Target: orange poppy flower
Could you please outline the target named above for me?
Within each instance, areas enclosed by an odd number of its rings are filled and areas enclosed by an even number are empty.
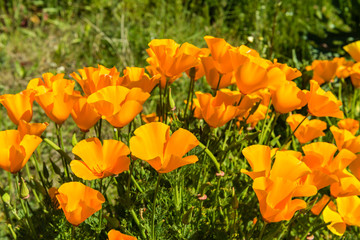
[[[171,39],[154,39],[148,44],[150,48],[146,50],[149,56],[147,61],[152,67],[153,72],[161,73],[161,88],[165,87],[167,80],[169,85],[178,78],[180,77],[183,72],[189,69],[198,65],[199,61],[197,58],[192,55],[186,54],[184,48],[185,43],[181,46]]]
[[[355,136],[349,131],[345,129],[340,129],[334,126],[331,126],[330,129],[333,135],[337,146],[339,150],[344,149],[346,149],[356,154],[356,153],[360,152],[360,134],[359,136]]]
[[[299,77],[303,75],[302,74],[298,69],[290,67],[286,64],[284,64],[277,62],[277,59],[274,59],[274,63],[269,67],[276,67],[282,70],[285,74],[288,81],[294,80],[294,79]]]
[[[95,110],[87,101],[87,97],[79,97],[76,101],[71,112],[71,115],[73,119],[76,124],[80,129],[83,132],[88,132],[90,128],[94,126],[101,117]]]
[[[199,108],[201,111],[201,116],[210,126],[214,128],[222,126],[235,117],[241,112],[238,106],[234,106],[240,101],[241,96],[240,92],[235,91],[231,91],[227,89],[223,89],[218,91],[215,97],[208,93],[195,92],[199,104]],[[200,117],[196,114],[195,115],[196,117]],[[197,105],[195,100],[195,107]]]
[[[148,92],[150,93],[159,81],[160,76],[158,75],[154,76],[150,78],[148,74],[145,73],[145,69],[144,68],[132,67],[125,67],[127,68],[123,70],[124,76],[122,77],[122,81],[121,85],[130,89],[133,88],[141,88],[144,92]]]
[[[360,62],[357,63],[352,66],[352,71],[351,69],[350,75],[351,81],[354,87],[356,88],[360,88]]]
[[[78,69],[79,75],[74,72],[69,75],[74,78],[79,84],[83,90],[86,96],[88,96],[105,87],[119,85],[121,81],[119,77],[120,74],[115,67],[109,69],[101,65],[98,65],[98,68],[90,67],[84,67],[84,69]]]
[[[352,133],[354,135],[355,135],[359,128],[359,121],[358,121],[354,119],[347,118],[347,119],[340,120],[337,124],[340,129],[345,129]]]
[[[260,211],[265,221],[270,222],[277,222],[291,219],[295,212],[306,207],[306,202],[300,199],[292,199],[293,197],[310,196],[314,195],[317,191],[316,187],[308,184],[300,184],[301,178],[309,174],[311,171],[301,160],[301,153],[293,151],[277,151],[273,166],[271,168],[271,159],[276,150],[277,149],[270,150],[269,146],[254,145],[244,149],[243,153],[245,157],[249,162],[254,172],[249,172],[242,169],[241,172],[245,173],[253,179],[253,188],[256,194],[260,204]]]
[[[32,106],[33,108],[34,95],[35,95],[34,91],[30,90],[25,90],[17,94],[9,94],[1,95],[0,98],[0,103],[7,109],[7,113],[10,119],[14,124],[18,125],[20,120],[24,120],[28,122],[31,121],[33,113]]]
[[[211,53],[211,57],[215,66],[216,70],[222,75],[226,73],[234,71],[233,70],[233,68],[229,50],[233,48],[232,46],[223,39],[221,38],[217,38],[210,36],[205,36],[204,38],[206,42]]]
[[[22,169],[25,165],[37,147],[42,141],[40,137],[33,135],[27,135],[21,136],[20,131],[16,130],[7,130],[5,131],[0,131],[0,168],[12,173],[16,173]]]
[[[355,42],[354,42],[347,45],[343,47],[345,51],[349,53],[352,58],[357,62],[360,62],[360,40]]]
[[[229,72],[224,74],[220,74],[216,68],[215,62],[213,58],[211,57],[201,57],[201,62],[203,66],[206,78],[207,83],[209,84],[212,89],[218,89],[225,88],[231,85],[236,83],[236,81],[234,77],[233,76],[233,72]]]
[[[51,73],[45,73],[41,75],[43,79],[39,78],[37,78],[30,80],[27,86],[27,89],[31,89],[37,91],[44,91],[43,88],[50,89],[51,89],[53,84],[55,81],[63,79],[64,75],[65,74],[57,74],[55,75]]]
[[[281,86],[286,80],[287,82],[285,73],[276,67],[271,68],[269,64],[264,60],[260,58],[249,58],[248,60],[235,70],[234,76],[236,80],[236,83],[241,93],[245,94],[249,94],[254,92],[260,89],[267,88],[274,90]]]
[[[79,182],[68,182],[61,185],[57,192],[56,197],[60,206],[62,209],[68,222],[75,226],[79,225],[89,217],[102,208],[101,204],[105,202],[105,198],[100,192],[89,187]]]
[[[196,81],[202,77],[203,77],[205,73],[203,65],[200,58],[207,57],[210,55],[210,50],[207,48],[199,48],[193,45],[188,43],[184,43],[183,50],[185,54],[192,55],[199,60],[197,65],[193,67],[195,70],[195,76],[194,80]],[[188,76],[190,77],[190,69],[189,69],[185,71]]]
[[[300,109],[301,108],[307,104],[306,94],[298,88],[294,82],[287,81],[282,84],[278,89],[276,89],[272,95],[273,102],[272,102],[276,111],[280,113],[287,113],[292,111],[296,109]]]
[[[76,101],[80,96],[79,92],[73,90],[75,85],[74,81],[63,79],[56,79],[52,83],[51,88],[47,87],[40,82],[38,86],[36,87],[32,85],[32,86],[37,92],[35,96],[35,99],[45,112],[50,119],[56,123],[61,125],[69,116],[72,109]]]
[[[109,240],[137,240],[137,238],[135,237],[123,234],[119,231],[113,229],[108,232],[108,236]]]
[[[309,120],[307,117],[304,121],[302,120],[306,117],[300,114],[294,114],[289,116],[285,121],[289,124],[292,131],[293,132],[300,123],[301,123],[297,130],[294,134],[301,144],[308,142],[312,140],[321,136],[325,136],[325,133],[323,132],[327,127],[327,126],[326,122],[317,119]]]
[[[259,53],[255,50],[248,47],[244,45],[242,45],[238,47],[233,47],[229,49],[229,53],[231,58],[231,62],[234,70],[246,62],[250,59],[261,59]]]
[[[259,121],[265,119],[266,113],[266,112],[270,113],[271,112],[270,108],[268,111],[268,106],[266,105],[260,104],[256,110],[253,114],[249,116],[250,112],[249,110],[243,117],[243,119],[247,119],[246,123],[251,125],[252,128],[254,128]],[[267,117],[268,118],[270,118],[269,114]]]
[[[96,111],[114,127],[123,127],[132,121],[135,117],[135,116],[141,112],[143,108],[142,105],[151,94],[144,92],[139,88],[130,89],[120,86],[110,86],[101,89],[88,97],[87,102],[96,109]]]
[[[70,165],[72,170],[76,176],[81,178],[85,180],[91,180],[100,178],[104,178],[112,175],[116,175],[121,173],[129,169],[130,160],[127,156],[130,152],[127,146],[123,143],[119,141],[113,140],[103,140],[103,146],[98,138],[90,138],[81,141],[75,145],[72,151],[74,155],[78,156],[83,161],[77,160],[71,161]]]
[[[306,178],[302,179],[306,183],[314,185],[319,189],[331,185],[330,190],[332,195],[336,197],[341,196],[351,195],[358,191],[360,195],[360,191],[355,188],[360,185],[360,182],[356,181],[356,178],[351,175],[346,169],[347,166],[356,159],[356,155],[346,149],[342,149],[335,158],[334,155],[337,150],[336,146],[332,144],[323,142],[318,142],[309,144],[303,147],[305,155],[303,159],[304,163],[313,171]]]
[[[352,196],[348,197],[339,197],[336,199],[337,205],[337,210],[335,204],[330,204],[324,209],[323,214],[323,218],[325,223],[331,223],[326,227],[333,233],[337,235],[341,236],[345,233],[346,229],[346,225],[355,226],[360,226],[359,222],[360,220],[360,213],[359,215],[360,207],[360,200],[358,196]]]
[[[310,80],[310,92],[307,92],[306,94],[308,101],[308,110],[311,115],[320,117],[329,116],[339,118],[343,118],[344,116],[343,112],[338,108],[342,105],[342,102],[335,97],[330,91],[326,92],[322,89],[321,89],[319,85],[316,81],[312,80]]]
[[[353,64],[354,66],[354,62],[352,61],[346,61],[346,59],[342,57],[340,58],[334,58],[333,61],[336,61],[338,63],[338,67],[336,71],[336,76],[339,78],[346,78],[350,76],[352,69]]]
[[[179,167],[197,162],[198,160],[197,156],[193,155],[182,157],[188,152],[199,144],[199,142],[193,134],[187,130],[181,128],[176,131],[170,136],[170,126],[159,122],[155,122],[146,124],[138,128],[134,131],[135,136],[130,139],[130,150],[134,156],[149,163],[154,169],[160,173],[167,173]]]
[[[142,120],[146,123],[154,122],[158,122],[159,120],[159,118],[156,113],[152,113],[150,114],[146,114],[148,115],[142,114],[141,115]]]
[[[311,212],[315,215],[319,215],[326,205],[327,203],[330,206],[334,206],[336,208],[335,204],[331,201],[329,203],[330,197],[327,195],[323,195],[321,199],[311,208]]]
[[[336,72],[338,67],[338,63],[337,61],[327,60],[314,60],[311,66],[307,67],[306,70],[313,70],[313,79],[320,85],[326,82],[329,82],[333,80],[336,75]]]
[[[47,122],[43,123],[29,123],[23,120],[19,121],[18,130],[20,133],[21,138],[27,134],[30,135],[35,135],[39,137],[41,137],[42,134],[45,130],[49,124]]]

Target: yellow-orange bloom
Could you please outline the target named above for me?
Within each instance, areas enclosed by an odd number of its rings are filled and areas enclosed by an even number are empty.
[[[137,240],[137,238],[135,237],[124,234],[123,234],[119,231],[113,229],[108,232],[108,236],[109,240]]]
[[[109,176],[119,174],[129,169],[130,159],[126,156],[131,153],[127,146],[123,143],[119,141],[115,140],[103,140],[103,146],[98,138],[90,138],[81,141],[75,145],[72,151],[75,155],[79,157],[83,161],[77,160],[71,161],[70,165],[72,170],[76,176],[81,178],[85,180],[91,180],[100,178],[104,178]]]
[[[356,88],[360,88],[360,62],[357,63],[352,66],[352,69],[350,75],[351,81],[354,87]]]
[[[360,62],[360,40],[355,42],[354,42],[347,45],[343,47],[345,51],[349,53],[352,58],[357,62]]]
[[[75,102],[80,97],[80,93],[73,90],[76,82],[61,78],[56,78],[51,84],[50,89],[48,86],[49,84],[45,82],[38,82],[37,86],[31,84],[31,88],[36,91],[35,99],[45,112],[48,117],[53,121],[58,124],[62,124],[69,116]],[[57,76],[53,76],[51,79],[55,78]],[[28,84],[28,88],[30,87]]]
[[[143,108],[142,105],[147,99],[151,94],[144,92],[139,88],[130,89],[120,86],[110,86],[101,89],[88,97],[87,102],[95,108],[97,112],[113,126],[116,127],[123,127],[132,121],[135,117],[135,116],[141,112]]]
[[[347,119],[340,120],[337,124],[340,129],[345,129],[352,133],[354,135],[355,135],[359,128],[359,121],[358,121],[354,119],[346,118]]]
[[[317,190],[315,186],[308,184],[301,184],[300,182],[301,178],[307,176],[311,171],[301,160],[301,153],[293,151],[277,151],[276,154],[273,166],[271,168],[271,159],[273,154],[275,154],[276,149],[270,150],[269,146],[255,145],[243,149],[243,154],[250,164],[254,172],[250,172],[243,169],[240,171],[248,175],[254,180],[253,187],[259,201],[261,214],[266,222],[277,222],[291,219],[295,212],[306,207],[306,202],[300,199],[291,199],[295,197],[308,196],[316,194]]]
[[[350,150],[343,149],[334,157],[335,152],[337,151],[337,147],[333,144],[322,142],[308,144],[302,148],[305,154],[303,160],[308,167],[312,170],[312,173],[302,180],[306,183],[314,185],[319,189],[331,185],[330,190],[332,195],[336,197],[341,196],[346,196],[360,194],[360,190],[356,188],[360,187],[360,182],[346,170],[346,167],[356,159],[356,155],[349,151]]]
[[[94,107],[89,104],[86,97],[79,97],[76,101],[71,112],[71,115],[74,121],[81,131],[85,132],[89,131],[90,128],[94,126],[101,117],[95,110]]]
[[[101,204],[105,202],[105,198],[100,192],[89,187],[79,182],[68,182],[60,186],[56,195],[55,195],[63,211],[68,222],[75,226],[77,226],[87,219],[89,217],[102,208]]]
[[[0,168],[12,173],[16,173],[22,169],[28,161],[30,157],[37,147],[42,141],[40,137],[33,135],[27,135],[21,136],[20,131],[16,130],[8,130],[4,131],[0,131]]]
[[[199,142],[193,134],[187,130],[181,128],[176,131],[170,136],[170,126],[159,122],[154,122],[152,123],[146,124],[138,128],[134,132],[135,136],[130,139],[130,147],[132,154],[136,157],[149,163],[154,169],[160,173],[166,173],[185,165],[194,163],[198,160],[197,156],[193,155],[182,157],[188,152],[199,144]]]
[[[201,49],[191,44],[187,43],[186,43],[182,45],[185,45],[183,49],[185,54],[192,55],[199,60],[197,65],[193,67],[195,71],[194,80],[196,81],[202,77],[203,77],[205,73],[203,63],[202,65],[201,58],[206,57],[208,57],[210,53],[210,50],[207,48],[201,48]],[[190,78],[190,69],[188,69],[187,71],[186,69],[186,73]]]
[[[7,109],[7,113],[10,119],[14,124],[18,125],[20,120],[24,120],[28,122],[31,121],[33,113],[32,106],[33,108],[34,95],[35,95],[34,91],[30,90],[25,90],[17,94],[9,94],[1,95],[0,98],[0,103]]]
[[[335,126],[331,126],[330,129],[333,135],[337,146],[339,150],[344,149],[346,149],[356,154],[360,152],[360,134],[359,136],[355,136],[349,131],[345,129],[340,129]]]
[[[233,72],[229,72],[224,74],[220,74],[216,68],[215,62],[212,57],[202,57],[201,60],[204,70],[206,78],[207,83],[209,84],[212,89],[218,89],[225,88],[231,85],[236,83],[236,81],[234,77],[233,76]]]
[[[43,88],[50,89],[51,89],[53,84],[55,81],[63,79],[64,75],[65,74],[57,74],[55,75],[51,73],[45,73],[41,75],[43,79],[39,78],[31,79],[28,84],[27,87],[27,89],[31,89],[37,92],[38,90],[40,91],[44,91]]]
[[[301,108],[307,104],[306,94],[298,88],[294,82],[287,81],[282,84],[278,89],[276,89],[272,95],[273,102],[272,102],[276,111],[280,113],[287,113],[293,111],[293,110]]]
[[[49,124],[47,122],[43,123],[29,123],[23,120],[19,121],[18,130],[20,133],[21,139],[24,135],[28,134],[29,135],[35,135],[39,137],[41,137],[42,134],[45,130]]]
[[[291,130],[293,131],[295,130],[297,126],[299,126],[296,132],[294,134],[301,144],[308,142],[312,140],[321,136],[325,136],[325,134],[323,131],[327,128],[327,124],[323,121],[317,119],[309,120],[307,117],[304,121],[302,120],[306,117],[300,114],[293,114],[295,115],[290,115],[286,120],[286,121],[290,126]],[[301,124],[299,127],[300,122]]]
[[[233,67],[231,59],[229,50],[233,48],[232,46],[223,39],[221,38],[217,38],[210,36],[205,36],[204,38],[206,42],[211,53],[211,57],[215,66],[216,70],[221,74],[224,74],[233,71]]]
[[[158,117],[156,113],[152,113],[150,114],[146,114],[148,115],[142,114],[141,115],[142,120],[146,123],[154,122],[158,122],[160,118]]]
[[[222,126],[235,117],[241,112],[237,104],[240,100],[241,96],[240,92],[235,91],[231,91],[227,89],[223,89],[218,91],[215,97],[208,93],[204,93],[198,92],[195,93],[198,101],[194,101],[196,107],[201,110],[201,116],[210,126],[215,128]],[[195,114],[196,117],[199,117],[198,114]],[[197,102],[199,105],[197,107]]]
[[[120,74],[115,67],[109,69],[101,65],[98,65],[98,68],[90,67],[84,67],[84,69],[77,69],[81,76],[74,72],[70,74],[79,84],[83,90],[86,96],[88,96],[105,87],[119,85],[121,81],[119,77]]]
[[[345,61],[347,60],[343,57],[339,58],[334,58],[333,61],[336,61],[338,63],[338,67],[336,71],[336,76],[339,78],[345,78],[349,77],[352,71],[352,66],[353,68],[354,62],[352,61]]]
[[[122,81],[121,85],[130,89],[135,88],[141,88],[144,92],[148,92],[150,93],[159,81],[160,77],[159,75],[156,75],[150,78],[148,74],[145,73],[145,69],[144,68],[132,67],[125,67],[127,68],[123,70],[124,76],[122,77]]]
[[[329,82],[333,80],[336,75],[336,72],[338,67],[338,63],[337,61],[329,60],[314,60],[312,63],[311,67],[307,67],[307,70],[313,70],[313,79],[320,85],[326,82]]]
[[[276,89],[283,84],[286,80],[286,76],[283,71],[276,67],[270,67],[270,65],[263,60],[259,58],[250,58],[248,60],[235,70],[234,76],[236,80],[236,83],[241,93],[245,94],[249,94],[263,88],[268,88],[272,90]]]
[[[327,225],[328,229],[335,234],[341,236],[345,233],[346,229],[346,225],[355,226],[360,226],[359,221],[360,223],[360,200],[358,196],[352,196],[348,197],[339,197],[336,199],[337,205],[337,210],[335,204],[328,205],[324,210],[323,214],[323,218],[325,223],[331,223]]]
[[[287,80],[290,81],[301,76],[302,76],[302,74],[298,69],[290,67],[286,64],[284,64],[277,62],[277,59],[274,59],[274,62],[272,66],[270,67],[276,67],[280,69],[285,73],[286,77]]]
[[[150,48],[146,50],[149,56],[147,61],[152,67],[153,73],[157,72],[157,73],[161,74],[161,88],[165,87],[167,80],[169,85],[178,78],[180,77],[183,72],[189,69],[198,65],[199,61],[197,58],[192,55],[186,54],[186,43],[181,46],[171,39],[154,39],[148,44]]]
[[[307,92],[308,106],[308,110],[311,115],[320,117],[329,116],[339,118],[343,118],[344,116],[343,112],[338,108],[342,105],[342,102],[335,97],[330,91],[326,92],[322,89],[321,89],[319,85],[316,81],[312,80],[310,80],[310,92]]]

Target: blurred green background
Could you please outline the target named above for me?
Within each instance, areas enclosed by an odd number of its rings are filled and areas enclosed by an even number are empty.
[[[350,42],[360,39],[360,0],[308,0],[304,1],[292,0],[254,0],[250,1],[240,0],[176,0],[170,1],[158,0],[0,0],[0,93],[12,93],[23,89],[29,80],[46,72],[63,72],[69,74],[79,68],[100,64],[110,67],[115,66],[119,69],[129,66],[145,67],[147,55],[145,51],[152,38],[171,38],[180,43],[189,42],[200,47],[205,47],[204,35],[209,35],[224,38],[234,46],[244,44],[259,51],[262,56],[270,59],[277,58],[281,62],[285,62],[301,69],[315,59],[324,59],[345,54],[341,47]]]

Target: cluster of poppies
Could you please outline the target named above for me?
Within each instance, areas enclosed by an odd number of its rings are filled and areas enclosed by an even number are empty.
[[[128,170],[133,158],[145,161],[160,174],[167,173],[185,165],[197,162],[199,157],[186,154],[200,144],[196,136],[188,130],[180,128],[171,134],[169,122],[181,115],[186,120],[187,113],[206,122],[212,128],[221,127],[233,120],[242,126],[249,124],[253,129],[259,121],[267,118],[272,108],[275,116],[289,113],[307,106],[308,115],[290,114],[286,121],[300,144],[304,144],[325,135],[326,122],[308,117],[326,117],[345,118],[340,108],[342,104],[330,91],[324,91],[319,85],[332,81],[333,77],[344,78],[350,77],[355,88],[360,87],[360,64],[340,58],[329,61],[315,61],[306,69],[314,71],[309,90],[301,90],[293,80],[302,75],[300,71],[276,60],[272,61],[262,58],[257,51],[244,45],[233,47],[223,39],[205,36],[208,48],[200,48],[188,43],[180,45],[170,39],[154,39],[149,44],[146,72],[144,68],[126,67],[121,75],[115,67],[110,69],[103,66],[83,68],[69,75],[76,81],[64,79],[64,74],[44,73],[42,77],[30,80],[26,89],[16,94],[7,94],[0,96],[0,102],[6,109],[10,120],[18,126],[17,130],[0,131],[1,152],[0,167],[14,174],[21,170],[42,140],[41,135],[49,125],[48,123],[30,123],[33,115],[33,101],[37,102],[51,121],[59,128],[70,116],[82,132],[87,132],[100,121],[105,120],[117,130],[129,125],[143,109],[143,105],[154,92],[155,87],[159,88],[159,112],[141,116],[147,123],[135,129],[128,146],[118,139],[101,140],[100,136],[82,139],[71,149],[75,157],[69,165],[73,174],[79,178],[90,181],[116,175]],[[353,217],[360,219],[360,214],[356,213],[357,207],[349,207],[349,203],[359,206],[360,184],[360,136],[356,136],[359,126],[359,121],[349,118],[338,121],[338,127],[330,126],[337,146],[323,142],[314,142],[302,147],[302,152],[278,149],[259,144],[246,147],[242,152],[253,171],[241,170],[253,179],[253,188],[259,201],[261,214],[266,222],[275,222],[291,219],[296,211],[307,207],[307,203],[298,197],[314,196],[320,189],[330,186],[331,197],[336,198],[337,206],[322,199],[314,208],[314,212],[322,212],[330,230],[336,234],[343,234],[347,225],[360,225]],[[64,212],[66,219],[76,227],[101,208],[105,200],[102,193],[79,182],[68,181],[57,188],[49,188],[49,194]],[[189,98],[184,100],[187,107],[177,113],[171,96],[170,85],[182,76],[184,72],[190,77]],[[360,41],[343,47],[356,61],[360,61]],[[214,93],[194,92],[195,82],[204,77]],[[108,233],[109,239],[122,239],[119,232],[113,230]],[[74,90],[75,81],[81,86],[82,92]],[[69,163],[64,160],[64,172]]]

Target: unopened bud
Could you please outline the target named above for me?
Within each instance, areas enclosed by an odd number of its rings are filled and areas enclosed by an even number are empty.
[[[3,202],[9,205],[10,205],[10,195],[9,194],[5,192],[2,196],[2,198]]]
[[[25,182],[23,178],[21,178],[20,189],[20,196],[22,199],[26,199],[29,198],[30,194],[29,196],[29,191]]]

